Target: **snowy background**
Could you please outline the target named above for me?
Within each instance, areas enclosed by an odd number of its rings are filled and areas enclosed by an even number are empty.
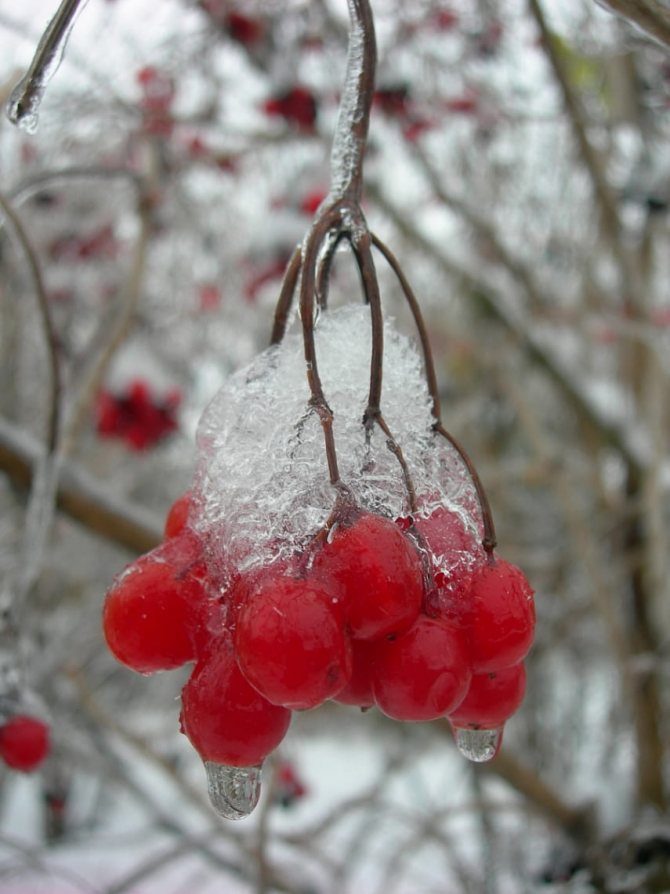
[[[19,660],[24,686],[39,699],[52,724],[54,749],[44,768],[29,777],[0,768],[0,893],[7,894],[246,892],[401,894],[670,891],[668,660],[670,653],[669,512],[670,200],[670,58],[667,51],[590,1],[375,1],[380,58],[367,164],[365,210],[371,226],[396,253],[423,306],[435,355],[445,422],[474,458],[493,504],[502,554],[525,569],[537,592],[538,627],[525,704],[506,729],[503,751],[489,766],[470,766],[457,754],[447,722],[406,725],[332,704],[295,717],[288,738],[267,768],[258,812],[235,825],[217,820],[207,801],[204,768],[178,729],[179,697],[186,670],[141,678],[115,663],[101,640],[100,614],[105,591],[118,570],[157,541],[167,508],[191,484],[199,416],[223,382],[267,345],[284,265],[328,188],[328,158],[344,71],[347,13],[345,0],[161,0],[90,0],[77,21],[65,59],[47,90],[34,135],[0,121],[0,194],[22,223],[41,269],[62,377],[63,462],[45,481],[61,485],[61,504],[52,518],[47,494],[27,515],[26,460],[35,461],[48,429],[50,370],[25,247],[5,213],[0,237],[0,568],[4,582],[21,590],[19,637],[0,630],[2,662]],[[0,96],[4,103],[26,68],[55,3],[0,0]],[[331,290],[334,306],[360,301],[360,285],[350,253],[337,254]],[[379,263],[384,306],[405,336],[416,337],[394,277]],[[315,115],[268,115],[265,104],[298,85],[312,97]],[[298,776],[305,792],[280,802],[286,765]],[[254,26],[235,31],[233,12]]]

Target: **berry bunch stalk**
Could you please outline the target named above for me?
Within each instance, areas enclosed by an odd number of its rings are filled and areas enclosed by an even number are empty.
[[[364,158],[374,91],[376,60],[376,42],[373,16],[369,0],[348,0],[350,17],[349,50],[345,87],[331,153],[331,188],[302,244],[295,249],[287,268],[276,307],[270,343],[274,345],[283,339],[296,292],[298,290],[307,379],[311,393],[310,409],[318,414],[323,431],[330,482],[339,492],[331,524],[350,499],[346,483],[341,480],[333,428],[333,415],[322,386],[314,336],[316,306],[320,312],[327,309],[329,281],[335,251],[343,240],[349,243],[358,267],[365,303],[370,306],[371,329],[371,349],[368,399],[362,422],[368,444],[375,426],[383,431],[388,448],[397,458],[406,488],[410,513],[417,512],[417,500],[411,474],[403,453],[384,417],[381,406],[384,349],[383,316],[379,284],[372,249],[376,248],[388,263],[397,279],[415,322],[422,348],[426,379],[431,399],[435,433],[449,442],[460,456],[472,480],[480,506],[483,525],[482,545],[490,559],[496,544],[495,528],[489,502],[481,480],[470,457],[442,423],[436,374],[426,326],[416,297],[396,257],[378,236],[370,231],[361,206]]]

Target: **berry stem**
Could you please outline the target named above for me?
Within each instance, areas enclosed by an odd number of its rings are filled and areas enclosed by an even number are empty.
[[[363,420],[368,439],[373,425],[377,424],[386,436],[388,448],[396,457],[400,465],[408,495],[408,499],[411,512],[416,512],[417,507],[416,494],[409,469],[405,460],[403,452],[386,423],[381,411],[381,394],[383,379],[383,318],[378,280],[371,250],[371,235],[361,214],[362,227],[355,229],[349,238],[358,264],[366,302],[370,307],[371,317],[372,339],[369,397]]]
[[[482,545],[487,554],[491,557],[497,543],[494,521],[487,494],[474,464],[465,450],[460,444],[444,427],[441,420],[439,393],[433,357],[427,330],[418,301],[397,259],[388,247],[375,235],[371,234],[372,243],[384,256],[399,282],[415,322],[423,352],[425,373],[432,404],[432,413],[435,419],[434,430],[448,441],[455,449],[465,465],[473,483],[480,506],[484,530]]]
[[[439,392],[433,357],[426,325],[421,312],[419,303],[397,259],[390,249],[372,232],[371,237],[372,243],[382,254],[391,268],[399,282],[413,317],[418,333],[423,352],[425,373],[432,404],[432,414],[436,420],[440,420],[440,403]]]
[[[368,135],[370,114],[373,100],[377,55],[374,22],[369,0],[348,0],[350,22],[347,67],[342,98],[331,151],[331,187],[330,194],[333,199],[347,198],[358,204],[362,194],[363,162]]]
[[[282,341],[285,333],[292,304],[301,268],[302,260],[301,246],[298,245],[291,256],[285,272],[279,298],[275,309],[270,344],[275,345]]]
[[[452,445],[459,455],[467,469],[476,491],[481,510],[484,532],[481,544],[491,560],[497,543],[495,527],[489,501],[485,490],[474,464],[465,450],[455,438],[444,428],[440,420],[434,424],[434,431],[443,437]]]

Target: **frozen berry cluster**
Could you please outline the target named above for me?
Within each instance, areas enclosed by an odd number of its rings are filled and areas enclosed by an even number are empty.
[[[350,506],[340,511],[331,527],[316,533],[302,554],[228,574],[226,587],[208,568],[206,548],[188,521],[193,502],[188,494],[174,504],[167,519],[164,544],[131,564],[110,589],[104,606],[104,629],[108,645],[119,661],[142,673],[171,669],[193,660],[196,665],[182,693],[181,727],[206,764],[255,768],[276,748],[288,730],[292,710],[313,709],[329,699],[366,708],[376,705],[384,714],[399,721],[429,721],[446,715],[457,730],[496,731],[493,740],[523,699],[525,680],[523,661],[532,643],[535,616],[532,590],[520,569],[485,552],[459,513],[441,506],[427,515],[392,519]],[[469,562],[448,561],[453,559],[468,555]]]
[[[50,734],[48,725],[42,720],[29,714],[16,713],[6,719],[0,725],[0,757],[8,767],[24,772],[32,772],[40,766],[49,754],[50,746]]]

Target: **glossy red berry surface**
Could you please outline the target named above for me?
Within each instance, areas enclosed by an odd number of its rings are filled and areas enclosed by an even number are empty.
[[[420,611],[423,594],[423,581],[421,561],[418,552],[411,541],[394,522],[377,515],[366,514],[361,516],[349,527],[338,527],[330,540],[315,557],[313,569],[316,575],[339,586],[344,597],[346,618],[352,637],[360,639],[374,639],[403,630],[412,624]]]
[[[285,708],[271,704],[249,684],[238,668],[230,643],[224,640],[213,643],[209,654],[196,668],[182,693],[182,729],[204,761],[210,761],[231,766],[245,767],[260,764],[278,745],[284,737],[290,724],[291,712]]]
[[[374,705],[374,698],[372,684],[372,674],[375,651],[377,647],[377,643],[356,640],[352,640],[352,672],[349,681],[345,687],[336,694],[335,699],[338,703],[360,707],[370,707]]]
[[[50,747],[50,738],[49,727],[42,720],[26,715],[15,715],[6,722],[0,729],[0,756],[9,767],[24,772],[30,772],[37,768],[48,755]]]
[[[164,537],[171,538],[180,534],[186,526],[191,505],[191,492],[187,491],[173,503],[167,515],[164,530]]]
[[[502,726],[506,720],[513,715],[520,705],[525,693],[526,675],[523,663],[495,672],[473,675],[465,700],[448,716],[453,725],[462,728],[494,729]]]
[[[192,538],[179,537],[169,541],[141,558],[127,568],[108,591],[103,611],[103,630],[109,648],[120,662],[141,673],[149,673],[176,668],[196,658],[195,631],[200,622],[203,602],[206,596],[203,572]]]
[[[412,627],[392,640],[377,643],[372,674],[375,702],[382,712],[393,719],[405,721],[425,721],[435,719],[448,713],[457,707],[466,695],[471,677],[464,635],[460,630],[440,620],[421,616]]]
[[[245,602],[238,615],[235,642],[240,667],[250,683],[272,703],[299,709],[312,708],[333,696],[347,684],[351,674],[351,647],[343,626],[338,594],[318,581],[284,577],[268,578]]]
[[[471,576],[467,594],[470,617],[470,655],[474,673],[480,673],[496,671],[517,664],[526,656],[532,645],[535,622],[535,612],[532,588],[521,570],[507,561],[496,559],[477,568]]]

